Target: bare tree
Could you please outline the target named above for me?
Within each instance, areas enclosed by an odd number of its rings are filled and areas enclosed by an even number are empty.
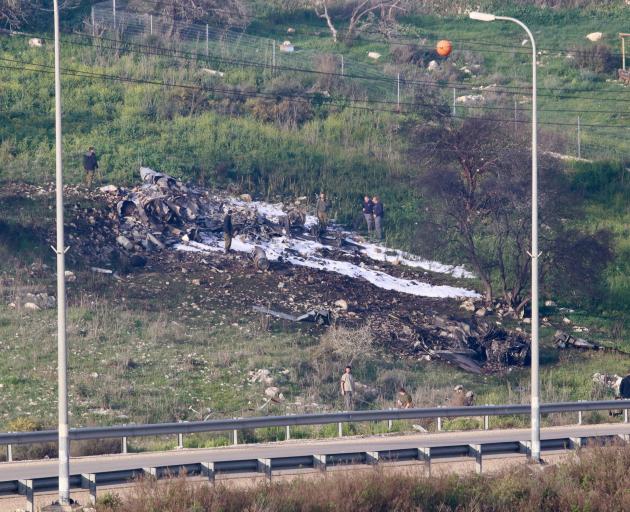
[[[11,29],[16,29],[33,22],[37,21],[38,15],[42,15],[53,12],[52,3],[41,0],[0,0],[0,26],[4,25]],[[60,2],[60,10],[77,8],[80,2],[79,0],[64,0]]]
[[[431,158],[431,163],[418,181],[428,199],[430,224],[422,226],[417,234],[428,245],[470,264],[483,284],[485,302],[490,304],[498,297],[518,313],[523,310],[530,300],[528,288],[530,275],[531,216],[530,167],[529,142],[525,133],[514,136],[508,127],[494,120],[471,118],[461,122],[443,119],[437,124],[416,128],[412,140],[414,161]],[[572,298],[586,295],[579,291],[585,287],[582,276],[589,276],[589,281],[597,283],[611,256],[608,236],[604,233],[586,234],[570,227],[567,218],[579,218],[578,202],[559,161],[542,155],[539,162],[539,225],[540,247],[543,252],[541,277],[554,293],[571,294]]]
[[[336,26],[335,18],[343,22],[347,21],[348,25],[345,34],[345,39],[349,41],[353,39],[361,27],[365,26],[366,22],[378,12],[380,15],[381,22],[386,23],[395,21],[395,13],[403,9],[401,0],[358,0],[350,2],[341,2],[334,0],[309,0],[317,16],[325,20],[330,31],[334,42],[338,42],[339,32]]]

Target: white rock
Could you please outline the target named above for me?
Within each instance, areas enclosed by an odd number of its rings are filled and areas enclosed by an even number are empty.
[[[30,38],[28,42],[29,47],[43,47],[44,45],[44,43],[43,39],[37,38]]]
[[[290,41],[287,40],[280,44],[279,48],[281,52],[290,53],[294,52],[295,49],[293,45]]]
[[[570,324],[572,323],[570,319],[566,317],[562,317],[564,318],[562,320],[564,324]]]
[[[239,196],[242,201],[248,202],[252,202],[252,196],[249,194],[242,194]]]
[[[594,33],[589,33],[586,37],[589,41],[594,42],[600,41],[602,39],[603,35],[603,33],[601,32],[592,32]]]
[[[472,312],[476,309],[474,304],[472,300],[466,300],[460,304],[460,309],[464,309],[464,310]]]
[[[486,310],[487,309],[482,307],[475,311],[475,315],[478,317],[484,317],[489,312]]]
[[[90,377],[94,379],[97,379],[99,376],[100,375],[96,372],[92,372],[91,374],[90,372]]]
[[[437,61],[433,60],[431,61],[430,61],[427,67],[427,68],[429,71],[433,71],[437,69],[438,68],[438,64]]]
[[[378,60],[381,56],[381,54],[377,52],[371,51],[369,52],[368,53],[368,57],[374,60]]]
[[[274,386],[270,386],[265,389],[265,395],[271,398],[274,398],[278,396],[279,392],[280,391],[278,387]]]
[[[35,311],[37,311],[41,309],[37,304],[30,302],[28,302],[23,305],[24,309]]]
[[[347,301],[343,299],[338,299],[340,300],[335,301],[334,306],[344,311],[347,311],[348,309],[348,305]]]
[[[547,307],[555,307],[556,305],[556,303],[552,300],[548,300],[544,302],[544,305]]]
[[[66,270],[65,273],[65,278],[67,282],[75,282],[76,280],[76,275],[71,271]]]
[[[100,191],[104,193],[117,193],[118,191],[118,187],[110,184],[111,185],[106,185],[99,188]]]

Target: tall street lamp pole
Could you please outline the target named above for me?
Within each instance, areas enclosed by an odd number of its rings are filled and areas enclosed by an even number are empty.
[[[66,506],[70,504],[69,487],[69,437],[67,391],[67,365],[65,265],[64,225],[63,187],[62,154],[61,99],[59,21],[59,13],[58,0],[54,0],[54,56],[55,72],[54,76],[55,86],[55,123],[56,145],[56,244],[57,274],[57,287],[58,331],[57,335],[58,349],[58,443],[59,477],[59,505]]]
[[[532,33],[528,27],[518,19],[479,12],[470,12],[469,17],[474,20],[490,22],[495,20],[510,21],[522,27],[526,32],[530,40],[532,49],[532,138],[531,145],[532,199],[531,256],[532,260],[531,269],[531,459],[540,463],[540,392],[539,369],[539,316],[538,263],[539,254],[538,245],[538,209],[537,142],[537,84],[536,61],[536,44]]]

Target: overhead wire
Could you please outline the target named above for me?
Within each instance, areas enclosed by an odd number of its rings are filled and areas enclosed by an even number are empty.
[[[336,98],[317,95],[267,93],[252,91],[244,91],[155,80],[140,79],[87,71],[62,68],[62,75],[86,78],[101,78],[107,80],[131,83],[188,89],[207,92],[212,92],[231,96],[252,98],[281,99],[311,104],[316,103],[320,105],[331,105],[362,110],[385,112],[397,114],[411,114],[415,112],[398,109],[387,109],[370,107],[358,104],[370,105],[377,102],[370,100],[358,100],[346,98]],[[41,69],[31,69],[14,66],[0,65],[0,68],[34,72],[53,73],[53,65],[31,63],[14,59],[0,58],[1,61],[33,67]],[[474,119],[502,123],[508,123],[531,124],[531,120],[491,118],[474,116],[462,116],[450,114],[442,114],[447,117],[459,119]],[[622,126],[584,123],[580,126],[591,128],[599,128],[622,129],[627,127]],[[436,109],[447,107],[432,103],[418,103],[408,104],[413,107],[430,107]],[[550,122],[539,121],[540,125],[561,126],[574,126],[574,123]]]

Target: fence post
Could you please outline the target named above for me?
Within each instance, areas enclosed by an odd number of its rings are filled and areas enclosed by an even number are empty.
[[[91,16],[92,32],[92,36],[94,37],[96,36],[95,23],[95,16],[94,7],[92,4],[91,11]]]
[[[341,74],[343,77],[344,73],[344,57],[342,53],[341,58]]]
[[[154,15],[150,14],[150,34],[153,35],[153,16]]]
[[[397,108],[400,108],[400,73],[398,73],[397,76]]]
[[[453,95],[452,112],[452,116],[455,116],[456,114],[456,90],[457,89],[453,88]]]
[[[112,0],[113,19],[113,26],[115,32],[116,30],[116,0]]]
[[[206,24],[206,56],[209,56],[209,26],[210,25]]]
[[[276,41],[274,40],[272,40],[272,71],[275,75],[276,61]]]
[[[577,119],[577,148],[578,158],[581,158],[581,133],[580,120],[580,116],[578,116]]]

